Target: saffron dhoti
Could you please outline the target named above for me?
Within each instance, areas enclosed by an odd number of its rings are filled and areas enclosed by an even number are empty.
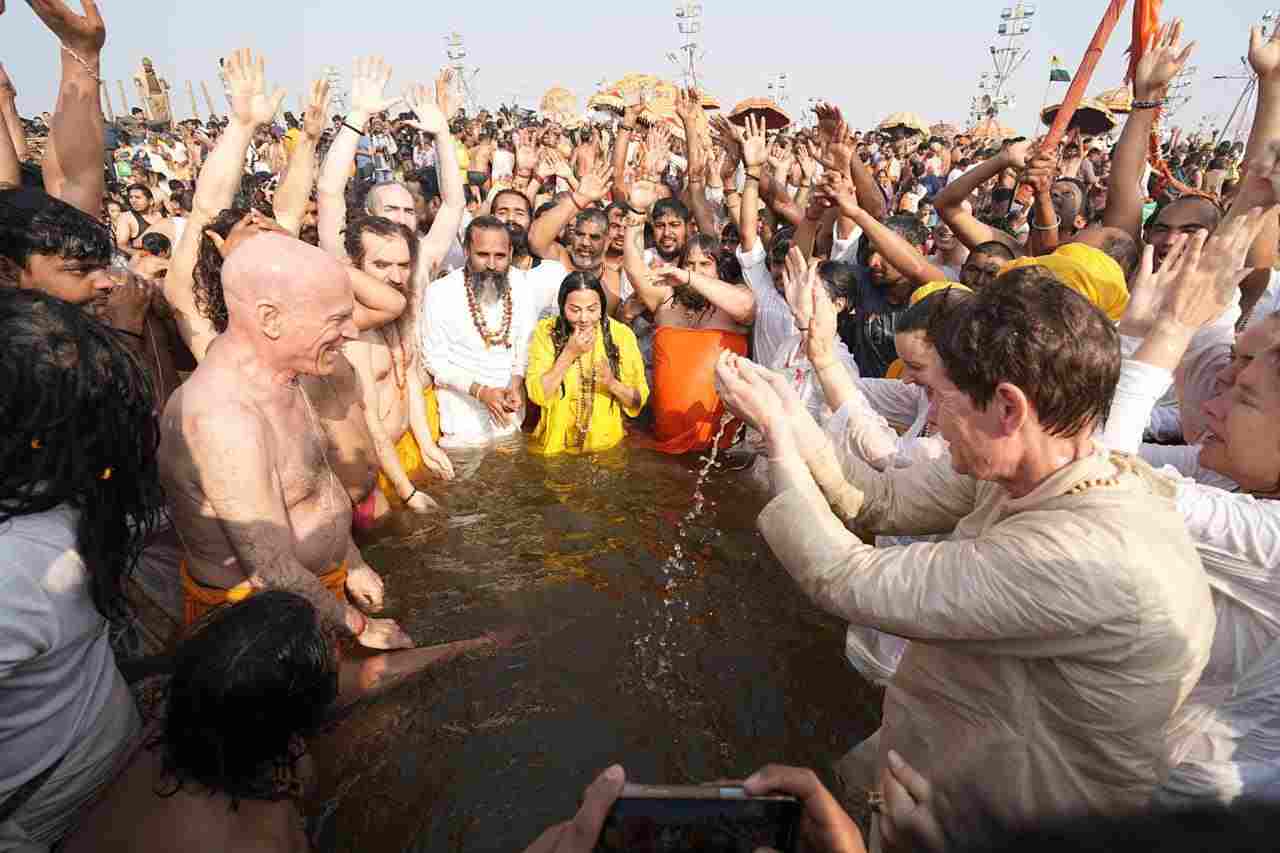
[[[190,575],[186,560],[181,562],[180,571],[183,593],[183,605],[184,627],[189,628],[214,611],[224,606],[238,603],[251,597],[261,590],[246,581],[242,582],[231,588],[216,588],[202,585]],[[317,578],[341,602],[346,603],[345,585],[348,573],[345,561],[334,569]]]
[[[662,326],[656,330],[653,341],[654,384],[652,402],[655,420],[654,436],[657,450],[664,453],[679,454],[706,449],[711,445],[726,410],[714,387],[714,373],[716,362],[723,348],[744,356],[748,353],[748,338],[744,335],[719,329],[696,329]],[[737,431],[731,423],[721,441],[721,447],[728,447]]]

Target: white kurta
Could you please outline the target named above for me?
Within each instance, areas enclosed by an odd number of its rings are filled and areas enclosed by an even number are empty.
[[[444,278],[430,284],[425,294],[419,326],[423,368],[434,378],[439,403],[443,446],[480,446],[518,432],[523,419],[523,410],[517,413],[513,424],[499,426],[494,423],[486,406],[468,394],[472,383],[494,388],[508,388],[514,376],[523,376],[526,369],[533,313],[529,291],[512,277],[512,325],[509,346],[487,346],[474,324],[467,302],[463,270],[456,270]],[[499,302],[481,308],[487,328],[494,330],[502,327],[504,304]]]
[[[1157,796],[1173,806],[1200,800],[1228,802],[1242,796],[1280,799],[1280,576],[1280,504],[1240,493],[1232,480],[1198,465],[1199,446],[1163,447],[1139,444],[1147,412],[1174,379],[1168,370],[1125,359],[1104,438],[1112,448],[1140,454],[1153,465],[1160,465],[1176,490],[1176,504],[1197,547],[1212,588],[1217,624],[1211,656],[1200,681],[1173,721],[1171,743],[1173,769]]]

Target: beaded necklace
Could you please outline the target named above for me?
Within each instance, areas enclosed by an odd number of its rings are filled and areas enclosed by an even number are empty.
[[[509,286],[503,296],[503,323],[498,331],[489,331],[470,282],[469,273],[464,284],[469,310],[475,327],[483,341],[487,350],[490,346],[511,347],[510,336],[512,325],[512,293]]]
[[[584,353],[579,356],[577,363],[579,374],[579,394],[576,407],[575,434],[574,446],[585,449],[594,404],[595,388],[595,373],[589,360],[589,353]]]
[[[388,351],[392,364],[393,379],[398,390],[403,392],[407,384],[408,356],[405,348],[403,335],[397,334],[398,347],[400,354],[400,362],[398,366],[395,350],[388,339],[384,327],[378,329],[378,331]]]

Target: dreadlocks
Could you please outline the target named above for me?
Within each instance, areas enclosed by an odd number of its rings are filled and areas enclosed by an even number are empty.
[[[136,564],[146,538],[158,525],[163,506],[156,455],[160,436],[154,409],[156,397],[145,372],[105,326],[74,305],[36,291],[0,287],[0,524],[18,517],[45,512],[64,505],[77,511],[77,550],[88,571],[93,602],[103,617],[116,622],[129,615],[122,584]]]

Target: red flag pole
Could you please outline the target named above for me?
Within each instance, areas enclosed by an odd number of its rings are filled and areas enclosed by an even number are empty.
[[[1063,137],[1070,121],[1081,102],[1106,45],[1129,0],[1112,0],[1083,57],[1062,105],[1058,111],[1048,134],[1041,145],[1041,153],[1050,154],[1056,151],[1057,146]],[[1018,189],[1017,201],[1025,206],[1032,200],[1033,191],[1029,185],[1024,184]]]

